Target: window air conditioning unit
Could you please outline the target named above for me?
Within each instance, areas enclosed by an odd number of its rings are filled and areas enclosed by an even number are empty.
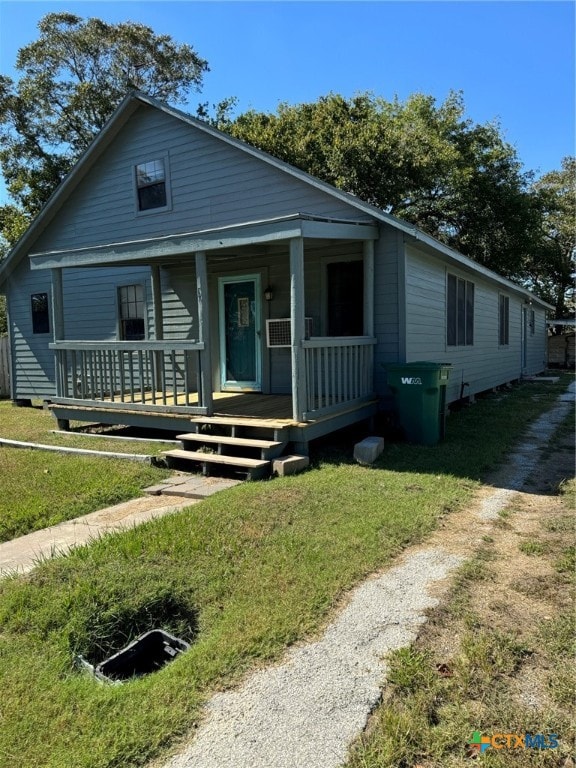
[[[279,319],[270,319],[266,320],[266,329],[267,345],[269,348],[290,347],[291,343],[291,329],[290,318],[283,318]],[[313,331],[313,317],[305,317],[305,337],[309,339]]]

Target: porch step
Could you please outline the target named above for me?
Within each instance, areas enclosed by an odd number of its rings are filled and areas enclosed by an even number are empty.
[[[212,453],[208,453],[178,449],[162,452],[161,455],[165,456],[169,465],[173,460],[191,462],[201,464],[204,473],[208,473],[209,464],[223,465],[243,472],[252,479],[260,479],[268,476],[270,472],[270,462],[266,460]]]
[[[263,460],[268,460],[276,458],[281,455],[287,443],[286,441],[267,440],[206,434],[197,432],[177,435],[177,439],[181,441],[186,449],[188,443],[212,444],[216,446],[219,454],[226,454],[226,448],[241,449],[254,449],[260,451],[260,458]]]
[[[275,440],[282,440],[283,434],[288,434],[289,429],[293,422],[285,423],[280,422],[274,419],[263,419],[248,417],[216,416],[205,417],[200,416],[191,418],[191,427],[198,430],[202,425],[226,427],[230,428],[231,436],[236,436],[236,430],[244,431],[253,429],[256,430],[267,430],[273,434]]]

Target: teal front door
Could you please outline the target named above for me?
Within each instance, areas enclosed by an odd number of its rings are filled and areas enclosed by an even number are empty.
[[[219,278],[220,348],[221,388],[225,391],[261,391],[261,368],[260,325],[261,321],[260,290],[260,279],[258,275],[250,275],[241,277]]]

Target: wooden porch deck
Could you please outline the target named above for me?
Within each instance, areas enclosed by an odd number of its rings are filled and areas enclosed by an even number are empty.
[[[348,405],[336,413],[305,422],[295,421],[292,417],[292,395],[275,395],[241,392],[214,392],[214,415],[207,417],[191,413],[187,414],[179,398],[166,398],[165,410],[157,404],[148,410],[145,404],[137,404],[102,401],[98,403],[55,399],[49,407],[58,421],[75,421],[117,424],[178,432],[189,431],[194,422],[227,424],[242,427],[244,433],[283,430],[289,441],[304,452],[309,441],[363,420],[370,418],[376,414],[378,405],[376,398]],[[177,408],[177,412],[171,411],[171,407]]]

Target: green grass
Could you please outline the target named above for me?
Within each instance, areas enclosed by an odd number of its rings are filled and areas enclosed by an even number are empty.
[[[156,482],[167,475],[165,471],[140,462],[65,454],[0,446],[0,542],[5,541],[140,495],[143,488]],[[76,435],[63,436],[51,434],[57,423],[49,412],[39,408],[17,408],[7,401],[0,401],[0,437],[22,441],[111,452],[154,454],[167,446],[163,444],[87,438]]]
[[[149,441],[127,441],[102,437],[91,438],[74,431],[87,427],[79,422],[71,421],[71,432],[64,434],[54,434],[58,429],[56,421],[50,410],[38,405],[31,407],[15,407],[11,401],[0,400],[0,438],[49,445],[94,450],[105,452],[117,452],[150,455],[155,455],[167,448],[166,444]],[[106,428],[101,433],[106,435]]]
[[[527,540],[519,544],[520,551],[527,555],[532,556],[539,556],[545,554],[547,550],[546,543],[536,540]]]
[[[229,685],[256,664],[276,658],[287,646],[318,631],[331,614],[343,592],[389,561],[407,545],[422,540],[440,519],[469,501],[483,472],[496,463],[529,419],[545,409],[558,390],[530,384],[496,399],[491,397],[451,417],[447,441],[435,448],[389,444],[375,467],[361,467],[350,461],[351,442],[332,443],[315,452],[312,470],[298,476],[242,485],[216,495],[180,513],[82,547],[66,557],[46,562],[26,577],[0,582],[0,683],[2,694],[0,725],[0,763],[7,768],[131,768],[141,766],[190,729],[201,713],[201,702],[216,688]],[[94,664],[152,626],[161,626],[192,642],[192,649],[162,671],[120,686],[99,685],[75,668],[74,659],[80,653]],[[503,414],[515,413],[508,426],[500,429]],[[541,400],[532,400],[539,387]]]
[[[567,533],[574,539],[573,481],[562,483],[560,491],[565,512],[552,518],[541,518],[540,533],[519,545],[522,552],[546,558],[553,573],[530,582],[527,594],[537,605],[546,602],[546,608],[518,618],[511,611],[524,580],[510,590],[503,590],[499,601],[482,588],[488,579],[498,585],[492,565],[497,558],[491,547],[495,538],[487,535],[476,555],[462,565],[453,581],[451,598],[432,612],[428,626],[414,645],[394,651],[389,658],[390,669],[382,703],[377,709],[367,730],[352,748],[346,768],[465,768],[477,758],[468,746],[475,730],[483,735],[506,734],[558,734],[558,749],[488,749],[477,762],[488,768],[552,768],[573,765],[570,757],[576,739],[575,714],[576,672],[574,668],[576,618],[573,608],[576,568],[574,545],[567,547]],[[558,432],[565,435],[567,423],[573,432],[572,414]],[[508,519],[523,513],[522,507],[512,507]]]
[[[165,470],[153,467],[145,463],[102,458],[69,455],[65,456],[49,452],[0,447],[0,473],[1,483],[0,506],[0,541],[6,541],[46,527],[141,495],[143,488],[153,484],[168,474]]]

